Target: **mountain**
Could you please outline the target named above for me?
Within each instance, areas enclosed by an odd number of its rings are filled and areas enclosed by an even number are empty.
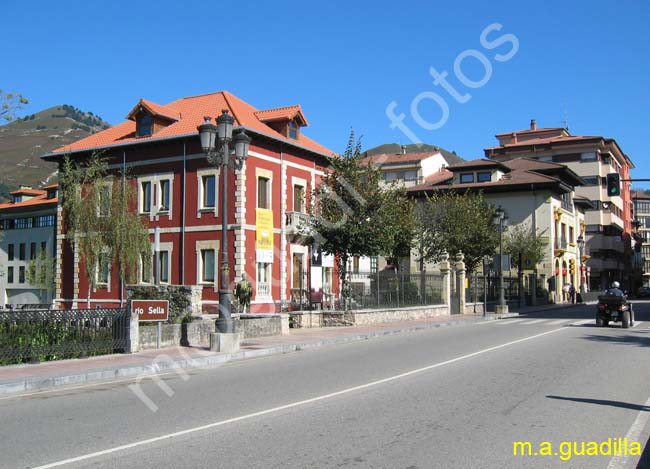
[[[38,187],[44,184],[56,182],[56,165],[42,161],[40,157],[54,149],[85,137],[91,134],[111,126],[91,112],[84,112],[70,105],[59,105],[18,119],[0,127],[0,160],[3,170],[0,176],[0,198],[6,196],[8,192],[16,189],[22,184]]]
[[[463,162],[465,159],[459,156],[454,152],[451,152],[441,147],[428,144],[411,144],[405,145],[407,154],[409,153],[434,152],[439,151],[450,165]],[[401,153],[401,145],[396,143],[390,143],[388,144],[383,144],[367,150],[364,152],[367,156],[371,156],[379,154],[397,154]]]

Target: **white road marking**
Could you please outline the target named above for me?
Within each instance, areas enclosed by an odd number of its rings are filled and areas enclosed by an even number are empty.
[[[590,323],[595,323],[595,320],[593,319],[586,319],[578,321],[577,321],[570,324],[572,326],[577,326],[584,325]]]
[[[377,386],[458,362],[497,350],[554,333],[567,330],[567,328],[559,328],[548,331],[491,347],[451,359],[382,379],[323,395],[260,411],[212,423],[127,444],[59,461],[36,467],[33,469],[46,469],[74,463],[127,450],[194,433],[199,432],[242,421],[322,401]]]
[[[537,319],[535,320],[531,320],[525,321],[523,325],[533,325],[548,321],[545,319]]]
[[[557,325],[567,323],[570,321],[567,319],[560,319],[558,320],[554,320],[549,322],[548,325]]]
[[[634,326],[631,326],[635,328],[636,328],[642,325],[643,323],[644,322],[636,321],[635,322]]]
[[[629,430],[625,438],[626,438],[628,442],[639,442],[643,447],[643,443],[638,440],[650,417],[650,412],[647,410],[640,410],[637,416]],[[622,455],[614,455],[610,461],[607,469],[616,469],[626,467],[628,460],[628,456]],[[644,405],[646,409],[650,408],[650,396]]]
[[[497,326],[498,325],[511,324],[519,323],[526,320],[526,319],[505,319],[496,321]]]

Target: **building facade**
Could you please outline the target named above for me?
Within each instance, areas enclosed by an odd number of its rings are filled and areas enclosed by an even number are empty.
[[[632,208],[629,182],[621,183],[621,196],[609,197],[606,190],[606,174],[617,172],[622,179],[629,179],[631,170],[634,166],[630,159],[622,150],[614,139],[600,136],[572,136],[566,128],[537,128],[534,119],[528,129],[497,134],[499,145],[484,150],[486,158],[502,162],[521,157],[533,158],[542,161],[564,164],[584,180],[584,184],[576,187],[576,194],[592,202],[592,207],[586,211],[586,241],[590,256],[586,264],[590,271],[589,290],[601,290],[609,286],[615,279],[626,288],[630,288],[631,279],[630,264],[632,256]]]
[[[588,270],[583,265],[588,256],[579,242],[585,231],[585,209],[591,206],[590,202],[576,195],[574,188],[583,182],[576,174],[564,165],[523,158],[501,162],[483,159],[470,161],[450,166],[446,180],[414,186],[408,190],[413,197],[418,197],[438,191],[471,192],[482,192],[487,203],[496,207],[501,206],[509,220],[509,226],[520,225],[546,239],[545,255],[542,261],[535,265],[522,261],[524,271],[537,274],[544,280],[554,302],[562,301],[562,287],[572,283],[576,288],[588,282]]]
[[[55,253],[55,239],[57,196],[57,185],[51,185],[40,189],[23,186],[18,190],[11,192],[11,201],[0,205],[0,265],[3,269],[0,273],[0,300],[5,307],[15,308],[27,305],[49,305],[52,301],[54,279],[52,278]],[[29,268],[33,261],[32,268],[46,269],[48,263],[51,267],[48,271],[40,272],[37,277],[42,279],[40,283],[35,285],[30,282]],[[37,267],[36,263],[37,259],[41,259]]]
[[[138,192],[138,212],[146,223],[153,239],[154,228],[160,231],[160,283],[200,286],[203,312],[215,312],[219,303],[221,223],[221,183],[228,177],[229,194],[227,218],[229,234],[228,263],[231,267],[231,284],[239,281],[244,273],[254,286],[251,313],[274,312],[297,297],[296,290],[306,290],[319,280],[321,289],[337,290],[334,262],[326,256],[312,269],[311,252],[300,226],[308,211],[312,193],[325,171],[332,152],[303,134],[307,121],[299,105],[260,111],[225,90],[217,93],[181,98],[164,106],[142,99],[128,114],[125,122],[50,153],[44,159],[61,162],[66,155],[76,160],[87,158],[99,150],[110,160],[110,168],[128,173]],[[209,164],[201,148],[197,127],[204,122],[204,116],[218,117],[226,109],[235,120],[234,129],[243,128],[252,139],[248,158],[240,171],[221,172],[221,167]],[[83,261],[67,241],[63,222],[57,224],[57,250],[61,259],[56,285],[56,302],[67,307],[76,307],[85,302],[87,285]],[[90,306],[101,304],[114,305],[119,302],[120,290],[116,269],[113,265],[99,271],[98,288],[91,292]],[[139,284],[152,284],[152,274],[140,269]]]
[[[650,286],[650,195],[638,191],[632,193],[632,199],[634,210],[635,221],[637,225],[636,240],[636,245],[634,261],[635,271],[637,275],[636,283],[633,287],[632,291],[636,291],[640,286]]]

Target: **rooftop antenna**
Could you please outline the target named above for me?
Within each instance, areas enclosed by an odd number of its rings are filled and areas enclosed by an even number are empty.
[[[567,105],[566,100],[563,100],[563,105],[562,103],[563,109],[563,125],[564,129],[568,131],[569,128],[568,123],[568,109]]]

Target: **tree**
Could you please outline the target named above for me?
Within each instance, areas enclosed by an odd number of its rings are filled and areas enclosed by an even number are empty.
[[[97,273],[105,261],[110,265],[117,264],[120,282],[120,300],[123,301],[123,284],[136,281],[137,267],[142,259],[144,269],[149,269],[151,258],[151,246],[148,230],[136,210],[136,195],[128,178],[123,174],[120,179],[108,174],[107,160],[99,154],[94,154],[84,163],[80,164],[65,156],[59,176],[60,183],[63,193],[63,209],[68,241],[78,250],[83,264],[88,285],[87,302],[89,308],[91,290],[97,288]]]
[[[404,191],[394,186],[386,188],[381,185],[382,173],[376,166],[361,164],[361,143],[351,131],[345,154],[329,159],[330,167],[313,195],[316,202],[311,209],[311,222],[306,229],[325,252],[336,256],[339,276],[344,298],[348,297],[347,272],[348,259],[353,256],[397,255],[409,246],[413,234],[409,231],[412,224],[409,219],[411,211],[411,202],[407,200]]]
[[[30,261],[27,267],[26,278],[28,283],[42,291],[52,292],[54,289],[54,284],[56,263],[56,259],[48,254],[45,250],[40,250],[39,255]]]
[[[14,93],[6,92],[0,89],[0,119],[9,122],[13,120],[15,116],[15,111],[19,109],[24,105],[28,103],[28,100],[19,93]]]
[[[548,244],[548,238],[544,236],[545,231],[539,234],[535,233],[530,224],[521,224],[510,228],[507,233],[504,239],[504,251],[512,256],[512,263],[521,270],[523,266],[519,265],[520,259],[530,259],[533,267],[542,262],[545,256],[545,250]]]
[[[481,193],[435,193],[421,202],[423,206],[418,209],[418,222],[422,230],[420,238],[416,244],[424,260],[437,262],[444,251],[452,255],[462,251],[467,271],[473,272],[485,256],[493,254],[499,242],[499,235],[498,230],[493,221],[495,213],[495,209],[486,203]]]

